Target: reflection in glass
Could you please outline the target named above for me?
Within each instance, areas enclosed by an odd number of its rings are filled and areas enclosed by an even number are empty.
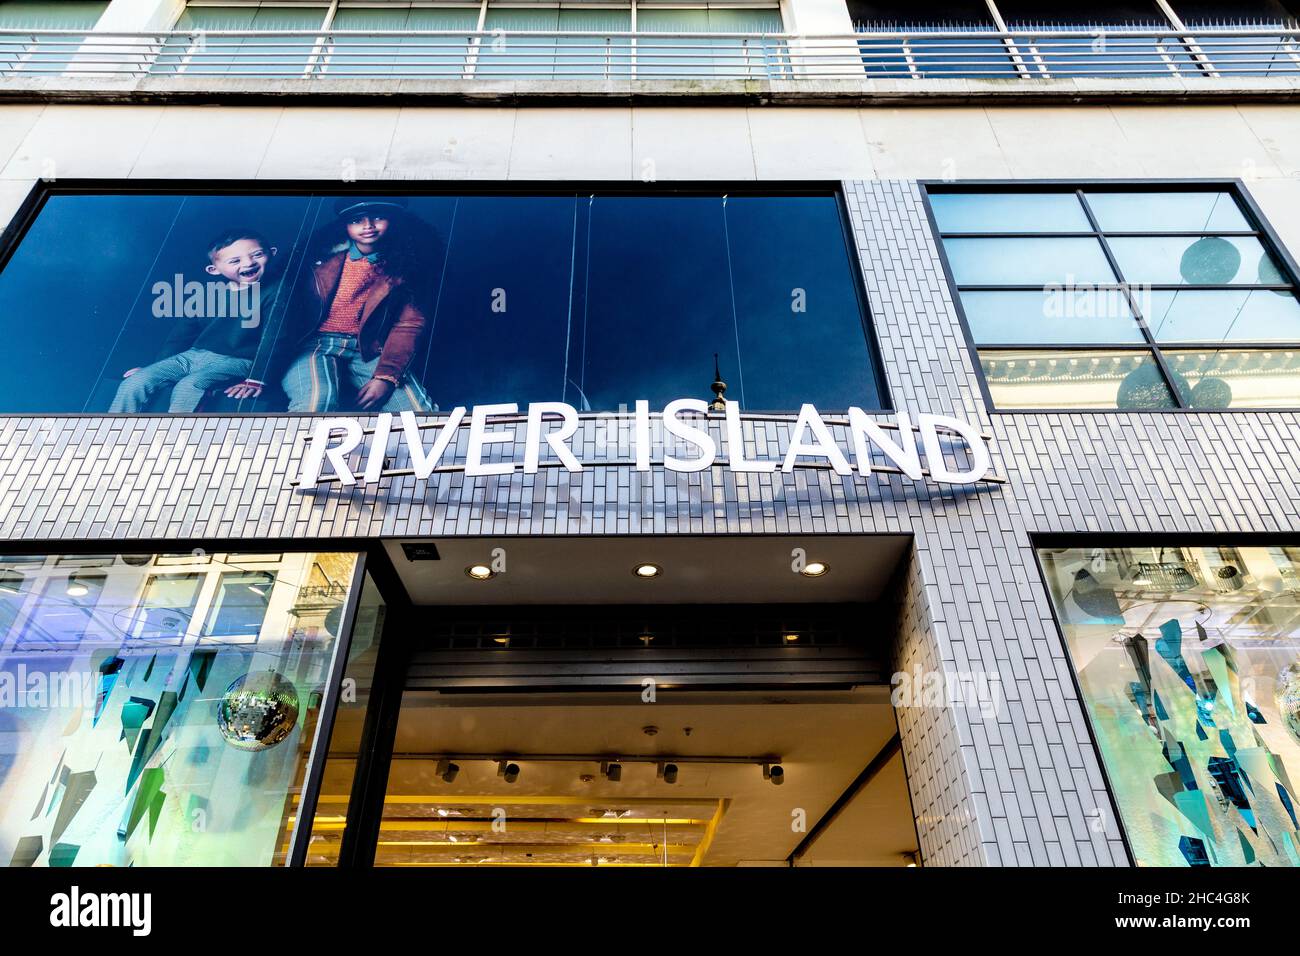
[[[949,193],[935,192],[930,195],[930,202],[940,231],[946,233],[979,232],[1091,232],[1091,227],[1075,194],[1071,192],[1033,193]]]
[[[1097,409],[1148,410],[1174,407],[1174,399],[1152,355],[1144,350],[1111,351],[1089,350],[1053,352],[1033,351],[986,351],[980,351],[981,364],[995,407],[1006,409]]]
[[[357,557],[353,554],[295,553],[253,568],[239,566],[225,553],[153,576],[137,555],[119,556],[88,574],[56,560],[0,559],[0,601],[6,620],[0,643],[0,863],[21,866],[142,866],[283,864],[324,687]],[[233,595],[272,576],[276,582],[254,628],[259,601],[238,603]],[[204,632],[235,632],[233,639],[204,638]]]
[[[961,292],[961,299],[964,311],[976,344],[1069,344],[1142,342],[1143,338],[1124,292],[1119,289],[1080,289],[1057,286],[1038,291],[1015,291]]]
[[[1066,238],[946,239],[944,244],[955,280],[960,285],[1031,285],[1066,282],[1104,284],[1117,282],[1097,239]]]
[[[1294,547],[1039,548],[1051,598],[1132,851],[1139,866],[1300,866],[1300,828],[1297,824],[1300,772],[1300,584]]]
[[[1252,228],[1229,193],[1201,191],[1165,192],[1098,192],[1086,191],[1086,199],[1103,232],[1221,232],[1248,231]]]
[[[1283,291],[1242,289],[1238,290],[1154,290],[1147,293],[1146,318],[1156,340],[1175,342],[1243,342],[1300,341],[1300,304],[1293,293]]]
[[[1164,237],[1110,237],[1108,241],[1126,281],[1132,283],[1210,285],[1243,284],[1284,284],[1286,280],[1278,267],[1257,238],[1234,236],[1184,237],[1168,236]]]
[[[0,352],[0,412],[178,413],[343,412],[359,410],[362,390],[373,385],[387,394],[374,410],[561,400],[590,411],[615,410],[638,399],[710,398],[715,351],[732,398],[753,410],[790,410],[808,401],[826,409],[885,406],[838,196],[831,193],[768,195],[707,193],[577,194],[569,192],[368,197],[245,195],[52,194],[0,274],[0,327],[10,347]],[[376,252],[361,253],[347,229],[366,229],[353,221],[382,209],[390,222]],[[343,272],[363,274],[345,287],[367,290],[338,304]],[[33,301],[58,321],[30,322]],[[226,298],[256,286],[257,299]],[[376,271],[388,282],[364,280]],[[357,315],[373,317],[359,330]]]
[[[309,866],[336,866],[346,823],[359,752],[362,745],[363,727],[372,696],[377,659],[387,608],[371,578],[366,574],[358,601],[340,699],[326,753],[326,762],[305,863]]]
[[[1300,406],[1300,351],[1288,349],[1245,350],[1218,349],[1214,350],[1165,350],[1164,355],[1174,373],[1181,397],[1186,405],[1196,408],[1286,408]]]

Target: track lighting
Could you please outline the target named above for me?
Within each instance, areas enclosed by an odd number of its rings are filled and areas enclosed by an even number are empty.
[[[616,762],[601,762],[601,773],[606,777],[609,782],[618,783],[621,779],[622,767],[620,763]]]
[[[503,759],[498,762],[498,775],[503,777],[506,783],[511,784],[516,783],[521,768],[516,764]]]
[[[445,783],[452,783],[456,778],[460,769],[459,765],[452,762],[448,759],[443,759],[438,761],[435,771]]]
[[[779,786],[784,783],[784,768],[779,764],[764,764],[762,770],[764,779],[769,781],[774,785]]]
[[[657,776],[662,778],[667,784],[676,784],[678,776],[678,766],[674,763],[662,763],[658,765],[658,771]]]

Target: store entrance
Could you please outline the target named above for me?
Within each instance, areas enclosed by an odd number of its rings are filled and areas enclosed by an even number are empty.
[[[807,552],[826,569],[812,576],[789,571],[791,543],[784,538],[690,540],[652,548],[637,540],[505,544],[515,594],[537,594],[527,577],[570,566],[582,585],[555,591],[567,603],[454,603],[453,594],[488,595],[505,580],[475,581],[469,572],[479,551],[489,568],[494,541],[457,553],[463,542],[438,542],[438,560],[407,565],[416,588],[442,592],[438,603],[420,607],[395,725],[373,858],[378,866],[585,866],[908,865],[916,861],[917,841],[888,684],[893,619],[889,577],[907,542],[862,538],[856,551],[841,542]],[[712,580],[734,560],[747,561],[746,586]],[[633,572],[646,563],[659,570],[646,581]]]

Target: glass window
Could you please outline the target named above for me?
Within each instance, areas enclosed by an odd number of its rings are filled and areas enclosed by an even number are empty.
[[[1213,191],[1148,192],[1111,192],[1086,190],[1087,200],[1101,230],[1108,232],[1216,232],[1251,231],[1250,225],[1230,193]]]
[[[931,196],[931,204],[939,229],[945,233],[982,232],[1009,232],[1022,233],[1045,232],[1091,232],[1089,222],[1076,196],[1072,193],[1013,193],[941,193]]]
[[[1059,188],[1056,192],[1008,193],[935,186],[929,196],[944,251],[994,405],[1016,409],[1288,407],[1296,393],[1287,360],[1289,344],[1300,346],[1300,306],[1293,279],[1235,194],[1223,189]],[[1177,343],[1197,347],[1174,352],[1163,349]],[[1251,345],[1275,347],[1270,351],[1251,350]]]
[[[52,555],[39,560],[0,558],[0,607],[10,591],[6,582],[21,582],[26,604],[0,634],[0,696],[4,701],[0,742],[0,860],[15,866],[260,866],[284,863],[331,663],[342,633],[343,610],[358,558],[356,554],[317,552],[282,554],[272,567],[278,584],[251,641],[207,641],[185,626],[190,618],[234,621],[253,635],[254,604],[233,611],[234,582],[243,572],[224,554],[157,576],[135,555],[115,556],[109,565],[75,570]],[[167,641],[135,642],[143,627]]]
[[[163,574],[150,577],[146,582],[143,595],[131,623],[130,637],[147,642],[178,642],[185,636],[194,613],[203,579],[200,574]]]
[[[1216,349],[1212,350],[1166,350],[1164,354],[1184,404],[1193,408],[1300,408],[1300,349],[1271,350]]]
[[[464,31],[471,33],[477,30],[479,12],[478,8],[406,8],[390,9],[342,7],[337,11],[331,23],[331,45],[321,59],[320,72],[336,75],[377,76],[397,75],[416,78],[458,78],[465,72],[470,44],[470,37],[366,36],[338,36],[339,31]]]
[[[1286,280],[1258,238],[1229,236],[1172,237],[1114,237],[1108,241],[1126,281],[1139,284],[1210,285],[1238,284],[1261,285],[1284,284]]]
[[[0,4],[0,31],[15,30],[91,30],[109,4],[106,0],[7,0]],[[17,36],[0,36],[0,77],[10,71],[21,70],[24,74],[55,75],[68,68],[72,59],[81,49],[86,35],[69,35],[37,38]]]
[[[976,345],[1009,344],[1026,344],[1139,343],[1144,339],[1123,289],[1081,289],[1059,285],[1038,291],[964,291],[960,298]]]
[[[203,631],[205,637],[230,638],[257,638],[270,603],[275,583],[274,571],[255,571],[251,572],[239,572],[223,575],[208,613],[208,618]]]
[[[1170,290],[1150,292],[1144,310],[1152,332],[1159,341],[1182,342],[1243,342],[1300,341],[1300,303],[1293,292],[1243,289],[1239,290]]]
[[[215,75],[300,76],[314,63],[321,50],[314,36],[220,36],[221,31],[313,31],[323,26],[328,10],[327,4],[309,6],[187,6],[174,27],[175,31],[203,31],[196,39],[174,38],[169,40],[152,68],[153,72],[208,76]]]
[[[1138,866],[1298,866],[1295,781],[1300,778],[1300,665],[1294,653],[1300,628],[1300,552],[1291,547],[1234,547],[1208,543],[1190,547],[1055,547],[1038,549],[1059,626],[1128,841]]]
[[[1074,282],[1099,283],[1115,283],[1116,278],[1106,259],[1099,241],[1092,238],[1019,238],[969,239],[956,238],[945,241],[945,247],[955,279],[960,285],[1021,285]]]
[[[589,411],[615,410],[639,399],[712,398],[715,352],[731,398],[750,410],[789,410],[809,401],[823,408],[884,407],[857,270],[836,193],[701,192],[560,191],[456,193],[397,196],[104,194],[51,193],[0,275],[0,327],[12,346],[0,352],[0,412],[328,413],[360,410],[360,390],[379,380],[384,410],[434,410],[498,402],[565,401]],[[373,294],[378,303],[339,303],[342,275],[369,269],[402,279]],[[28,304],[36,301],[59,321],[31,322]]]
[[[1074,350],[1061,352],[1039,351],[980,351],[980,360],[988,387],[995,406],[1004,409],[1051,408],[1065,410],[1100,409],[1135,410],[1155,410],[1175,407],[1175,401],[1152,355],[1147,351],[1130,350],[1120,351]]]

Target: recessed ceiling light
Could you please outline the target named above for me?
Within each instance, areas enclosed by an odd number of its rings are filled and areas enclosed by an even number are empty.
[[[73,582],[68,584],[66,591],[67,595],[73,597],[84,597],[89,593],[89,589],[85,584]]]
[[[784,641],[790,643],[797,642],[799,639],[799,634],[795,633],[788,633],[783,635]]]
[[[465,570],[466,575],[475,580],[486,580],[491,578],[496,574],[491,568],[485,565],[477,564],[467,567]]]
[[[496,644],[504,646],[509,646],[510,642],[510,637],[507,635],[493,636],[493,640]]]
[[[829,567],[826,563],[818,561],[813,561],[806,564],[800,573],[805,576],[812,577],[822,576],[828,572]]]
[[[651,563],[644,563],[636,566],[632,571],[636,576],[644,578],[651,578],[662,574],[662,568],[658,565]]]

